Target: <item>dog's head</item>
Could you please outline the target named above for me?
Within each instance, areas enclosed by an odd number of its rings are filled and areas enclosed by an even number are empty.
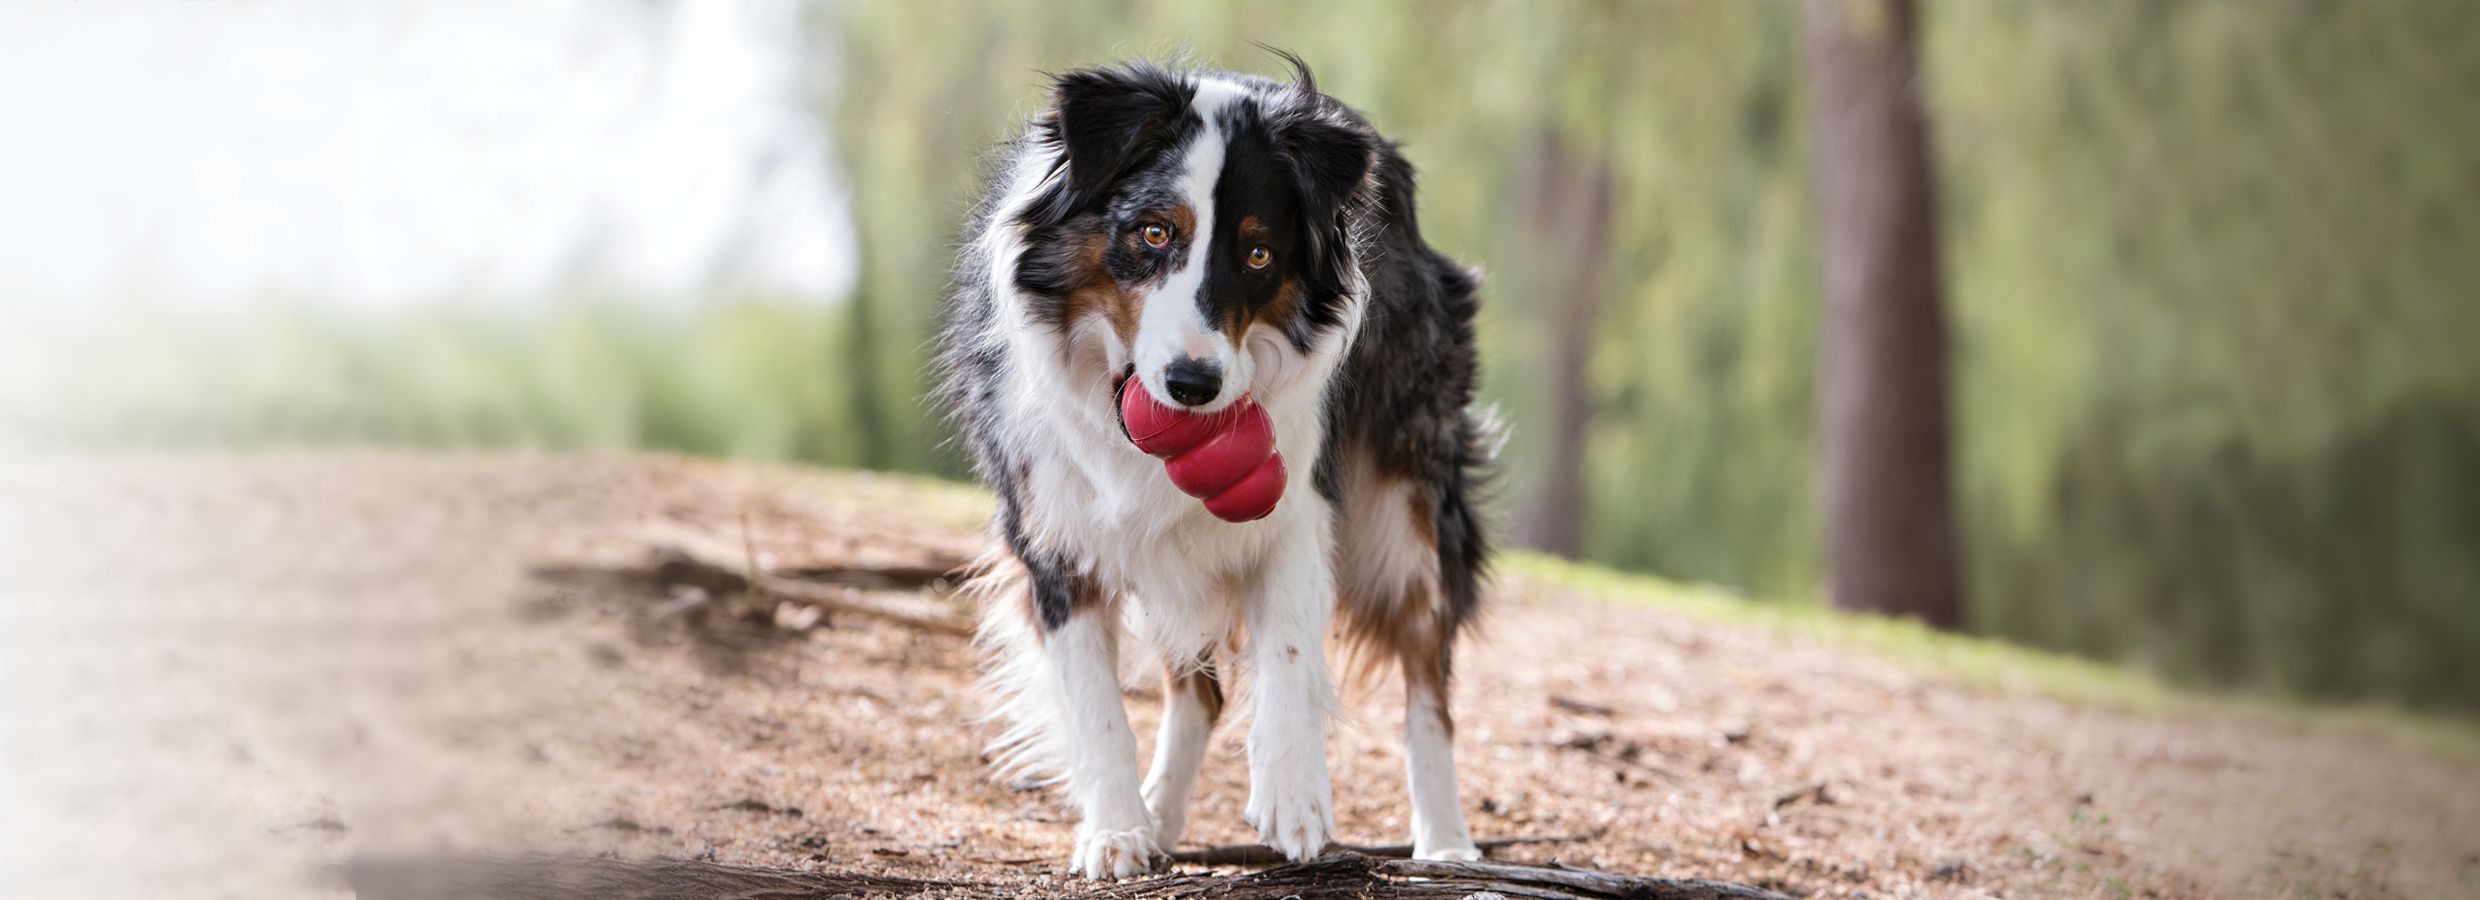
[[[1096,334],[1107,344],[1108,369],[1118,378],[1133,373],[1154,396],[1204,412],[1217,411],[1308,354],[1344,322],[1355,273],[1350,224],[1368,201],[1365,187],[1382,144],[1363,119],[1316,90],[1304,65],[1291,85],[1250,77],[1183,73],[1137,64],[1069,72],[1057,79],[1052,106],[1036,123],[1036,138],[1056,153],[1056,166],[1019,214],[1026,246],[1014,277],[1037,319],[1065,335]]]

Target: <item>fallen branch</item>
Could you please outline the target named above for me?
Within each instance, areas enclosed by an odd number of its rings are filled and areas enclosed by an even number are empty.
[[[1262,844],[1241,844],[1177,851],[1168,854],[1173,862],[1198,865],[1274,865],[1287,861],[1280,853]],[[1477,841],[1475,846],[1485,851],[1509,847],[1591,841],[1599,836],[1599,832],[1559,836],[1538,836],[1507,838]],[[1410,859],[1414,849],[1411,844],[1367,845],[1333,843],[1324,848],[1326,854],[1349,853],[1375,858]]]
[[[789,567],[776,570],[777,575],[806,582],[828,583],[863,589],[890,590],[920,590],[937,588],[954,580],[956,571],[971,561],[962,559],[918,564],[823,564]]]
[[[820,607],[830,612],[890,622],[935,633],[967,638],[975,634],[974,625],[962,617],[909,610],[877,602],[858,589],[815,584],[762,574],[752,578],[731,567],[674,550],[670,552],[658,548],[658,554],[664,556],[653,574],[656,580],[666,585],[691,585],[717,594],[758,593],[768,597]]]
[[[968,565],[971,559],[941,550],[922,548],[919,555],[876,561],[806,559],[779,566],[763,566],[754,536],[744,516],[740,541],[729,543],[702,531],[686,528],[661,528],[648,533],[647,542],[658,556],[682,556],[741,572],[757,572],[803,582],[837,585],[868,590],[912,591],[937,588],[953,580],[954,573]]]
[[[759,897],[906,896],[968,887],[957,883],[849,872],[803,872],[670,859],[645,860],[533,857],[507,859],[481,858],[350,860],[339,871],[358,897],[368,900],[654,900],[661,897],[700,900]]]
[[[1623,898],[1630,900],[1788,900],[1779,894],[1750,886],[1716,881],[1628,876],[1573,868],[1375,858],[1355,853],[1333,853],[1313,860],[1237,875],[1178,873],[1119,883],[1092,882],[1065,876],[1007,872],[933,880],[858,872],[775,869],[686,860],[629,860],[564,858],[350,861],[339,870],[345,881],[363,900],[583,900],[587,898],[711,900],[762,897],[794,898],[936,894],[945,897],[1010,897],[1117,898],[1121,900],[1324,898],[1465,898],[1482,891],[1548,900]]]
[[[1710,880],[1661,878],[1621,875],[1565,866],[1547,867],[1484,862],[1463,862],[1428,860],[1388,860],[1375,863],[1374,868],[1379,874],[1428,879],[1494,879],[1522,885],[1550,885],[1586,891],[1596,895],[1651,900],[1788,900],[1783,895],[1751,886]]]
[[[747,552],[729,552],[727,548],[683,540],[662,542],[649,548],[650,565],[607,566],[560,564],[537,566],[532,571],[534,577],[562,581],[613,579],[623,582],[649,584],[667,592],[690,587],[710,597],[749,596],[815,606],[828,612],[887,622],[938,634],[969,638],[976,632],[968,618],[933,611],[910,609],[881,601],[863,590],[758,572]],[[832,571],[886,573],[889,583],[920,583],[929,564],[879,568],[846,567]],[[701,603],[677,601],[663,610],[663,617],[674,616]],[[816,566],[788,571],[813,572],[829,570]],[[761,606],[771,610],[774,604],[762,602]]]

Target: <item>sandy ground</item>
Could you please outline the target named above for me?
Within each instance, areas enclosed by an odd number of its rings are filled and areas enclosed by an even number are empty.
[[[657,619],[662,592],[528,576],[542,562],[620,563],[665,533],[748,539],[767,565],[973,552],[979,507],[970,494],[887,479],[633,457],[455,457],[355,453],[0,463],[0,896],[335,896],[350,891],[330,864],[348,858],[543,851],[706,858],[736,863],[998,881],[1039,897],[1057,890],[1072,823],[1058,799],[987,778],[973,706],[971,648],[959,639],[845,616],[801,630],[719,622],[702,612]],[[1585,842],[1501,852],[1645,874],[1729,878],[1803,896],[2480,897],[2480,769],[2367,736],[2295,728],[2238,716],[2145,717],[1984,690],[1831,643],[1606,601],[1524,578],[1499,582],[1487,632],[1462,655],[1458,710],[1466,803],[1479,837],[1597,833]],[[1369,844],[1404,839],[1396,690],[1384,685],[1355,695],[1331,745],[1343,839]],[[1209,762],[1189,844],[1243,843],[1244,766],[1230,728]],[[1129,693],[1142,736],[1159,707],[1149,687]]]

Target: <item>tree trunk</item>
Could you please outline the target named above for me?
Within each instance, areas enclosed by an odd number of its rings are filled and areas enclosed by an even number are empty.
[[[1545,402],[1549,432],[1540,459],[1539,480],[1520,505],[1516,518],[1516,538],[1523,546],[1573,558],[1583,554],[1583,525],[1587,509],[1584,453],[1592,413],[1588,364],[1594,338],[1594,326],[1607,290],[1610,235],[1613,217],[1612,176],[1607,155],[1596,149],[1580,150],[1552,129],[1539,135],[1521,190],[1520,207],[1528,234],[1535,235],[1533,281],[1551,321],[1542,359],[1548,371]]]
[[[1943,628],[1961,625],[1960,575],[1952,499],[1947,401],[1945,328],[1940,309],[1934,187],[1923,109],[1917,90],[1916,9],[1912,0],[1809,0],[1804,12],[1808,65],[1818,134],[1825,320],[1821,335],[1823,490],[1831,597],[1837,607],[1913,616]]]

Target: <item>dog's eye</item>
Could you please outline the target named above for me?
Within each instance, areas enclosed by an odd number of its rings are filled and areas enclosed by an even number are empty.
[[[1167,246],[1171,238],[1171,231],[1167,226],[1157,223],[1148,223],[1141,227],[1141,235],[1144,241],[1149,245],[1156,248],[1162,248]]]
[[[1247,265],[1251,270],[1265,269],[1272,261],[1271,251],[1262,244],[1251,248],[1247,257]]]

